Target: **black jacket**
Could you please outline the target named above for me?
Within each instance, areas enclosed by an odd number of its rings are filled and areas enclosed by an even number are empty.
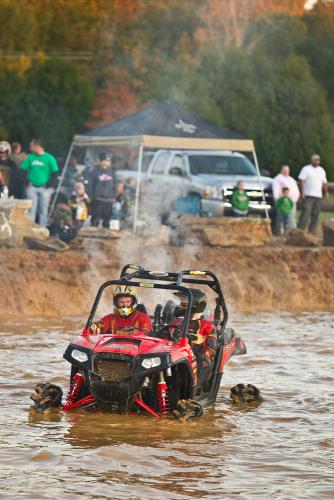
[[[110,201],[115,198],[116,194],[116,185],[115,172],[113,168],[103,169],[95,167],[92,173],[91,178],[91,187],[90,192],[91,198],[95,199],[99,199],[107,201]]]
[[[4,160],[0,160],[0,171],[4,178],[6,184],[7,180],[7,185],[9,192],[9,196],[14,196],[14,198],[23,199],[25,194],[25,176],[24,172],[20,170],[15,162],[9,158]]]

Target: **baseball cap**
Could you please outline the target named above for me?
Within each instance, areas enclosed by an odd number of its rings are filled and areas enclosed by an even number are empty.
[[[102,152],[100,153],[99,154],[99,160],[102,161],[108,161],[112,160],[112,155],[110,153]]]

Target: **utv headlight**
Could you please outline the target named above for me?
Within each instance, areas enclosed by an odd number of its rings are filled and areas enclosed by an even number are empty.
[[[153,357],[151,358],[147,358],[142,361],[142,366],[146,369],[148,369],[156,367],[160,365],[161,365],[161,358],[159,357]]]
[[[83,363],[87,361],[88,361],[88,357],[87,353],[81,351],[76,349],[72,349],[74,350],[71,353],[71,357],[77,361]]]

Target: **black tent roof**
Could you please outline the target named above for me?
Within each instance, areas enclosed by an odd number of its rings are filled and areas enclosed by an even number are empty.
[[[194,113],[190,112],[175,104],[164,101],[152,103],[154,104],[105,126],[91,130],[83,135],[85,136],[100,137],[134,136],[149,135],[176,137],[236,139],[243,138],[240,134],[215,125],[202,119]]]

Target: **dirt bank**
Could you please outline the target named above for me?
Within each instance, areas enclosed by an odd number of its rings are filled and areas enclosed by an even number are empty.
[[[1,305],[0,316],[65,315],[86,315],[98,286],[104,280],[117,276],[122,265],[129,262],[142,264],[151,269],[160,270],[177,270],[183,268],[202,268],[211,269],[217,273],[222,281],[228,305],[234,310],[246,312],[280,310],[292,311],[303,310],[334,310],[334,248],[307,248],[303,249],[290,247],[225,248],[196,247],[190,246],[183,248],[142,241],[129,237],[120,241],[92,242],[86,244],[86,248],[62,253],[52,253],[22,249],[0,249],[2,264],[0,271],[1,285],[0,295]]]

